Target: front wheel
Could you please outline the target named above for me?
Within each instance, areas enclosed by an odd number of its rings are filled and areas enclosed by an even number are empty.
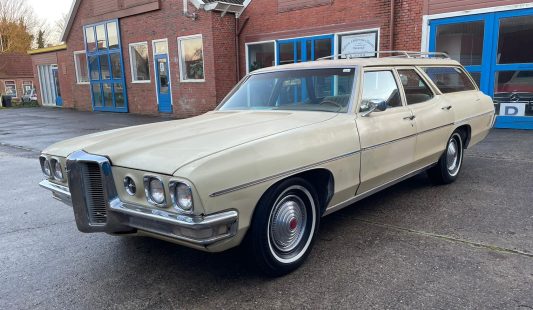
[[[312,185],[302,178],[292,178],[282,182],[271,189],[264,195],[257,206],[248,236],[248,247],[259,268],[269,276],[280,276],[288,273],[296,269],[304,262],[312,247],[319,226],[320,218],[317,194]]]
[[[433,182],[439,184],[448,184],[454,182],[457,178],[462,167],[464,147],[463,144],[463,139],[460,131],[455,131],[448,141],[445,151],[439,160],[437,165],[428,170],[428,175]]]

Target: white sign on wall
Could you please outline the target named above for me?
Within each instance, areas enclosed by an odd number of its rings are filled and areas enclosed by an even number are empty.
[[[500,106],[500,110],[499,115],[502,116],[525,116],[525,109],[526,103],[514,102],[512,103],[501,103]]]
[[[373,52],[377,50],[377,30],[372,32],[360,33],[354,34],[340,35],[340,54],[346,54],[352,57],[374,57],[377,55]]]

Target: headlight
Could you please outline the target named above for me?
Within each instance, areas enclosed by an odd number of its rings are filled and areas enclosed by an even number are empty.
[[[155,177],[145,177],[144,180],[145,191],[147,199],[150,203],[160,206],[163,206],[165,202],[165,195],[164,186],[163,182],[159,179]]]
[[[191,187],[186,184],[179,182],[171,182],[169,188],[170,186],[170,191],[174,206],[178,211],[183,212],[188,212],[186,213],[192,212],[193,208],[193,198],[192,191]]]
[[[61,165],[58,161],[54,159],[51,163],[52,163],[54,178],[59,181],[62,181],[64,178],[63,171]]]
[[[40,162],[42,171],[45,176],[49,178],[52,177],[51,171],[50,164],[49,160],[43,156],[40,157]]]
[[[130,196],[134,196],[136,193],[136,185],[134,181],[131,177],[125,177],[123,182],[126,191]]]

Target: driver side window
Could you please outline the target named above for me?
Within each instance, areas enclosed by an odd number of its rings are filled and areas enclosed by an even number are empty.
[[[402,107],[402,101],[398,87],[392,71],[372,71],[370,72],[365,72],[363,79],[363,88],[360,112],[365,112],[368,108],[370,102],[379,102],[383,101],[387,103],[387,108]]]

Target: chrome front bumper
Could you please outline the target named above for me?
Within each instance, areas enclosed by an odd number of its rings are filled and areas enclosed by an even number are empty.
[[[205,216],[191,215],[179,215],[168,212],[164,210],[154,209],[150,209],[143,206],[122,202],[119,198],[115,198],[108,203],[107,218],[107,223],[102,226],[92,226],[86,223],[80,224],[80,219],[76,219],[79,231],[87,232],[130,233],[139,230],[162,236],[168,238],[196,245],[207,246],[216,242],[233,237],[237,233],[238,223],[238,212],[234,210],[230,210],[220,213]],[[39,185],[44,188],[51,191],[54,198],[76,209],[80,206],[73,205],[71,194],[68,187],[56,184],[44,179]]]

